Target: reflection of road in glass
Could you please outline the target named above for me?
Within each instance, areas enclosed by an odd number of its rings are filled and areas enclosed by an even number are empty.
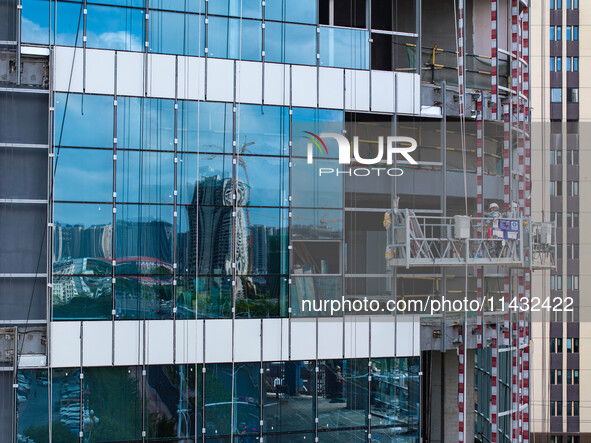
[[[40,371],[19,371],[19,387],[17,392],[18,430],[18,434],[23,437],[20,441],[26,441],[25,437],[30,429],[36,427],[44,427],[46,430],[48,419],[48,410],[47,406],[48,398],[48,385],[46,376],[41,376]]]

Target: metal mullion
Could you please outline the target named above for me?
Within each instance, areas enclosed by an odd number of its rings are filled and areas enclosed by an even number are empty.
[[[20,86],[21,82],[21,32],[22,10],[22,5],[21,0],[18,0],[17,4],[16,33],[16,39],[17,49],[16,53],[17,85]]]
[[[209,0],[205,0],[204,26],[204,55],[203,53],[204,61],[204,97],[207,101],[207,91],[208,77],[207,73],[208,69],[208,45],[209,41],[208,37],[208,33],[209,23],[208,25],[209,17]]]
[[[86,60],[87,38],[87,0],[83,0],[83,55],[82,53],[83,58],[83,65],[82,74],[83,80],[82,91],[83,95],[86,91]]]
[[[265,87],[264,89],[265,77],[265,37],[266,33],[265,14],[265,0],[262,0],[262,20],[261,24],[262,28],[262,57],[261,62],[262,60],[261,79],[261,104],[265,105],[264,104],[264,95]]]
[[[116,313],[115,296],[116,268],[116,218],[117,196],[117,156],[118,138],[117,140],[118,130],[117,122],[118,116],[117,74],[117,51],[114,52],[114,75],[113,122],[113,174],[112,181],[113,185],[112,202],[112,230],[111,241],[112,277],[111,286],[112,290],[111,294],[112,298],[112,310],[111,314],[112,324],[112,337],[113,342],[112,361],[114,365],[115,324],[114,322]]]
[[[144,92],[143,96],[146,97],[148,94],[148,61],[149,39],[149,0],[145,0],[145,9],[144,14],[145,12],[144,29]]]
[[[177,257],[177,225],[178,217],[177,194],[178,182],[177,178],[178,170],[178,56],[175,56],[175,92],[174,115],[174,179],[173,202],[173,239],[172,243],[173,249],[172,253],[173,261],[173,320],[177,319],[177,306],[176,302],[177,282],[177,274],[178,270]],[[176,350],[176,321],[173,324],[173,350]],[[176,351],[173,357],[173,363],[176,362]]]
[[[18,374],[18,327],[14,326],[13,330],[14,338],[13,363],[12,390],[12,437],[14,442],[18,441],[17,440],[17,406]]]
[[[230,440],[233,441],[234,437],[234,430],[235,410],[234,405],[235,391],[236,387],[235,382],[236,375],[235,368],[235,331],[237,279],[236,263],[237,259],[236,248],[237,224],[238,213],[237,200],[238,163],[239,159],[239,148],[237,142],[237,133],[238,129],[237,114],[237,61],[233,60],[233,90],[232,119],[233,123],[232,140],[233,163],[232,167],[233,171],[232,182],[232,254],[232,286],[231,333],[231,366],[232,370],[231,385],[231,415]]]
[[[288,207],[288,266],[287,271],[289,276],[288,279],[288,304],[287,308],[288,334],[288,359],[291,359],[291,318],[292,294],[291,265],[293,258],[292,235],[292,218],[291,216],[293,207],[292,198],[293,183],[291,169],[292,171],[293,152],[292,154],[293,138],[293,116],[292,93],[292,84],[291,80],[292,74],[292,66],[289,64],[289,80],[290,84],[289,95],[289,108],[288,112],[289,118],[289,132],[288,137],[289,159],[288,165],[289,177],[288,184],[289,188]]]

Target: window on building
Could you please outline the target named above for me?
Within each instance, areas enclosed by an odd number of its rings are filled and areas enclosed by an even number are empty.
[[[550,373],[550,384],[562,384],[562,370],[551,370]]]
[[[579,225],[579,213],[577,212],[568,212],[567,215],[567,228],[577,228]]]
[[[550,352],[553,353],[562,353],[562,338],[556,338],[552,337],[554,338],[550,338]]]
[[[562,70],[562,57],[556,57],[556,70],[557,72],[561,72]]]
[[[566,311],[566,321],[569,322],[578,322],[579,320],[579,308],[575,307],[571,307],[570,310]]]
[[[572,369],[566,371],[566,376],[567,384],[571,385],[574,384],[579,384],[579,371],[577,370],[572,370]]]
[[[562,9],[562,0],[550,0],[550,9],[554,10],[555,9]]]
[[[577,57],[573,57],[573,72],[578,72],[579,68],[579,58]]]
[[[562,196],[562,181],[551,181],[550,186],[550,194],[553,196]]]
[[[566,404],[566,415],[569,416],[578,416],[579,414],[579,402],[577,401],[567,401]]]
[[[551,57],[549,58],[550,64],[550,72],[555,72],[556,68],[556,57]]]
[[[366,28],[366,0],[319,0],[319,20],[320,24],[334,26],[347,27]],[[377,5],[372,4],[372,8],[377,8]],[[332,8],[330,3],[333,3]]]
[[[578,26],[573,26],[572,33],[572,40],[574,41],[578,41]]]
[[[578,196],[578,181],[568,181],[567,184],[567,196],[569,197]]]
[[[561,150],[557,150],[555,151],[550,151],[550,164],[554,165],[554,164],[558,165],[562,164],[562,152]]]
[[[567,338],[566,343],[566,349],[567,353],[578,353],[579,351],[579,338]]]
[[[572,66],[572,57],[566,57],[566,70],[567,72],[571,72]]]
[[[579,245],[570,243],[568,244],[567,245],[567,259],[574,260],[579,258]]]
[[[551,102],[554,103],[561,103],[562,101],[562,89],[560,88],[551,88]]]
[[[578,290],[579,288],[579,276],[577,275],[568,275],[567,278],[567,290]]]
[[[567,164],[570,165],[578,165],[578,150],[567,150]]]
[[[550,415],[553,416],[562,416],[562,401],[551,401],[550,404]]]
[[[577,88],[567,88],[567,102],[570,103],[578,103],[579,101],[579,89]]]
[[[551,212],[550,217],[550,221],[552,222],[556,222],[556,224],[558,228],[562,227],[562,213],[560,212]]]

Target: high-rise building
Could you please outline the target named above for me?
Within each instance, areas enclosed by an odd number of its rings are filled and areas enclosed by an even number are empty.
[[[544,277],[555,265],[555,230],[546,213],[531,213],[532,189],[539,183],[531,180],[529,6],[526,0],[250,0],[124,1],[2,0],[0,7],[0,434],[3,442],[186,441],[298,441],[497,442],[530,441],[530,317],[523,300],[533,298],[532,270]],[[563,185],[574,194],[578,182]]]
[[[587,159],[585,145],[586,121],[590,118],[579,104],[585,102],[587,91],[585,78],[579,74],[585,72],[585,42],[588,38],[586,31],[591,12],[588,2],[576,0],[551,0],[533,3],[531,36],[532,58],[532,70],[540,74],[532,77],[532,147],[532,180],[534,184],[534,211],[540,216],[554,221],[557,227],[557,266],[553,271],[539,275],[535,282],[540,294],[562,302],[564,309],[538,312],[533,323],[532,360],[532,403],[533,407],[532,430],[537,442],[574,443],[591,441],[591,428],[589,424],[589,410],[584,395],[591,382],[588,375],[591,364],[586,357],[589,332],[585,319],[589,304],[585,300],[583,291],[587,277],[584,271],[589,254],[587,237],[584,229],[588,216],[582,205],[588,185],[580,165],[584,165]]]

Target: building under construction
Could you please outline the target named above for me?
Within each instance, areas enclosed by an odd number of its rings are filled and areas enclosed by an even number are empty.
[[[259,0],[113,1],[2,0],[0,7],[0,305],[0,434],[6,442],[206,441],[312,441],[489,442],[530,441],[529,361],[531,320],[527,309],[534,269],[543,278],[555,264],[555,226],[541,215],[532,218],[529,63],[529,3],[525,0]]]

